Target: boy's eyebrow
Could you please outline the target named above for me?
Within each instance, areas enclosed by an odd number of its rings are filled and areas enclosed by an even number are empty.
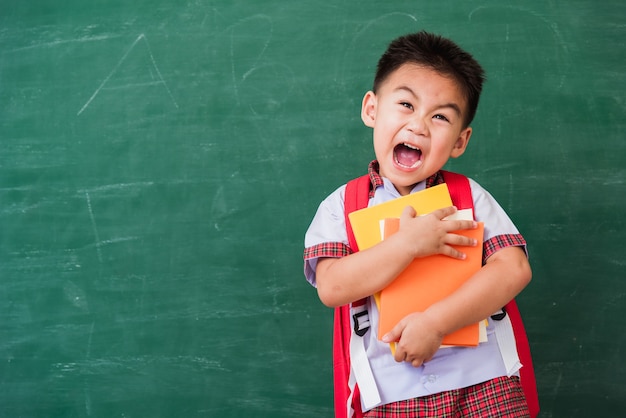
[[[459,105],[453,102],[449,103],[446,103],[438,106],[438,108],[450,108],[456,112],[458,117],[462,117],[462,113],[461,109]],[[419,98],[418,96],[410,87],[406,86],[400,86],[394,90],[398,91],[403,90],[407,92],[417,99]]]

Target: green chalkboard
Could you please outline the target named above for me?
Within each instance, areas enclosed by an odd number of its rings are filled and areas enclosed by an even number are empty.
[[[506,208],[528,241],[535,279],[518,299],[527,327],[535,360],[543,417],[621,416],[626,406],[626,363],[624,327],[626,300],[623,209],[626,205],[625,77],[626,3],[617,0],[428,2],[210,1],[136,0],[4,1],[0,7],[0,417],[332,417],[331,311],[323,306],[302,275],[303,235],[320,201],[340,184],[363,173],[372,156],[370,132],[360,123],[360,100],[370,86],[376,61],[390,39],[421,28],[452,37],[482,61],[489,75],[467,154],[449,166],[479,180]]]

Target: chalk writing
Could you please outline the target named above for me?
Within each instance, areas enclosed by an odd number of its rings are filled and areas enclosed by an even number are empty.
[[[135,40],[110,72],[77,113],[79,117],[88,107],[106,85],[112,77],[119,69],[140,41],[145,45],[148,51],[151,62],[151,64],[155,71],[158,79],[156,82],[149,84],[160,84],[164,87],[176,108],[179,107],[163,77],[157,65],[147,39],[144,34],[140,34]]]

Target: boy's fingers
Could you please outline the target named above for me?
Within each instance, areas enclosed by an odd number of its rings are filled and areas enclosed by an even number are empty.
[[[397,342],[399,340],[401,333],[402,327],[401,329],[400,325],[396,325],[393,329],[382,337],[381,341],[385,343]]]
[[[412,206],[408,206],[404,208],[402,215],[402,217],[406,217],[413,218],[417,216],[417,214],[415,210]]]
[[[438,209],[432,212],[432,214],[441,220],[442,219],[446,217],[454,214],[457,210],[457,208],[453,206],[452,206],[444,208]]]
[[[446,246],[442,252],[442,254],[453,258],[462,260],[466,258],[466,254],[462,252],[455,249],[454,247]]]
[[[476,221],[468,220],[460,220],[456,221],[446,221],[447,225],[446,229],[450,231],[465,230],[470,229],[474,229],[478,227],[478,225]]]
[[[447,236],[446,243],[450,245],[465,246],[475,246],[478,244],[476,239],[462,235],[454,234],[448,234]]]

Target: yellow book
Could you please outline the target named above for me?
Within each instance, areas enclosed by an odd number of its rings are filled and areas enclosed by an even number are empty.
[[[452,206],[452,201],[446,183],[436,186],[373,206],[355,211],[349,214],[349,218],[359,250],[364,250],[373,246],[380,242],[382,239],[380,232],[380,221],[386,218],[399,218],[403,211],[408,206],[412,206],[419,215],[423,215],[444,207]]]

